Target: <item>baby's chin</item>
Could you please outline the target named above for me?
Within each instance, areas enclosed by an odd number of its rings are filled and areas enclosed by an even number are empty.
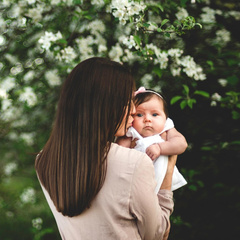
[[[148,131],[141,134],[142,137],[149,137],[154,135],[158,133],[150,132],[152,131]]]

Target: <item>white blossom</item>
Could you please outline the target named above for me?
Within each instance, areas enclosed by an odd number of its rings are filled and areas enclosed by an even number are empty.
[[[215,101],[211,101],[210,106],[214,106],[213,107],[217,106],[217,102]]]
[[[104,52],[108,50],[106,46],[101,44],[98,46],[98,51],[99,53]]]
[[[195,63],[194,59],[190,56],[183,56],[185,57],[181,57],[181,58],[178,62],[179,64],[183,66],[183,70],[187,75],[188,76],[195,79],[196,80],[205,80],[206,78],[205,74],[203,74],[203,71],[201,67]]]
[[[214,93],[213,95],[212,93],[211,99],[215,101],[221,101],[221,97],[222,99],[221,95],[217,94],[219,93]]]
[[[38,217],[39,218],[32,219],[32,226],[38,230],[40,230],[42,228],[42,224],[43,222],[42,218]]]
[[[29,71],[24,75],[23,80],[26,82],[24,83],[29,83],[32,79],[33,81],[34,75],[35,77],[35,72],[32,70]]]
[[[93,52],[92,46],[95,42],[95,41],[92,36],[89,36],[86,38],[77,39],[76,42],[81,56],[81,60],[87,59],[88,58],[94,55]]]
[[[214,42],[221,45],[221,46],[225,46],[231,39],[230,32],[225,29],[220,30],[216,31],[216,38]]]
[[[16,4],[12,5],[12,7],[8,14],[9,14],[9,17],[14,18],[16,18],[20,16],[22,11],[22,10],[19,4]]]
[[[219,84],[224,87],[227,86],[228,82],[226,79],[218,79]]]
[[[25,117],[21,117],[21,119],[16,119],[16,121],[13,121],[11,125],[13,128],[23,127],[28,125],[29,123],[29,119],[28,119]]]
[[[2,111],[6,111],[8,108],[12,106],[12,100],[5,98],[7,99],[3,99],[1,102],[2,108],[1,106],[2,110]]]
[[[137,2],[129,0],[113,0],[111,4],[112,13],[114,17],[118,18],[121,24],[124,26],[129,19],[129,18],[135,15],[139,15],[146,7],[143,2]]]
[[[6,77],[0,84],[0,89],[5,90],[7,92],[14,88],[16,85],[15,79],[11,77]]]
[[[9,7],[11,4],[12,3],[8,0],[2,0],[0,3],[0,7],[2,5],[4,7]]]
[[[24,140],[24,143],[25,141],[27,145],[32,145],[34,143],[35,133],[21,133],[19,137]]]
[[[11,140],[15,141],[19,139],[19,135],[15,132],[11,132],[8,134],[8,138]]]
[[[7,106],[2,105],[2,109],[4,107],[5,109],[1,111],[0,118],[4,120],[5,121],[11,121],[17,119],[21,116],[22,112],[21,108],[13,106],[11,103],[13,101],[9,100],[9,102],[4,101],[9,99],[4,99],[3,103],[5,104],[9,104],[10,102],[10,105],[5,105]]]
[[[45,76],[46,80],[47,80],[49,85],[52,87],[57,86],[61,84],[61,80],[58,74],[58,73],[57,69],[52,70],[46,71]]]
[[[123,36],[120,38],[122,43],[128,47],[130,49],[134,47],[135,47],[136,49],[137,45],[135,41],[133,36],[132,35],[128,37],[124,36]]]
[[[159,52],[159,54],[155,56],[157,56],[158,63],[159,62],[161,70],[162,69],[166,69],[168,65],[168,59],[169,61],[168,57],[168,53],[166,52]]]
[[[229,13],[228,11],[229,15],[235,18],[235,20],[239,21],[240,19],[240,11],[229,11]]]
[[[27,0],[28,4],[30,4],[30,5],[35,3],[37,1],[35,0]]]
[[[101,20],[97,19],[98,20],[95,20],[89,23],[87,27],[90,31],[91,34],[96,35],[97,33],[101,33],[105,32],[106,28],[104,24]]]
[[[179,49],[174,49],[172,48],[168,50],[168,55],[172,57],[178,58],[183,54],[183,50]]]
[[[14,217],[14,213],[10,211],[6,211],[6,216],[10,218]]]
[[[140,56],[139,58],[136,54],[132,54],[134,53],[128,49],[125,49],[124,51],[124,55],[122,56],[122,60],[123,62],[127,62],[131,65],[134,61],[139,60]]]
[[[141,83],[144,87],[148,89],[149,88],[151,88],[150,84],[153,79],[153,76],[151,74],[147,73],[146,74],[145,73],[141,79]]]
[[[18,166],[15,162],[12,162],[8,163],[5,165],[3,170],[5,175],[9,177],[10,176],[11,176],[13,172],[17,170]]]
[[[5,44],[6,40],[4,36],[2,35],[0,35],[0,46],[3,46]]]
[[[0,16],[0,31],[3,32],[6,30],[7,26],[7,25],[4,19]]]
[[[30,87],[25,87],[22,93],[20,94],[19,99],[20,101],[25,102],[30,106],[34,106],[37,102],[37,97],[32,88]]]
[[[181,72],[181,67],[178,66],[174,64],[171,64],[170,69],[172,75],[175,76],[180,76]]]
[[[77,56],[77,55],[74,50],[71,46],[69,46],[65,48],[60,51],[61,52],[57,54],[56,58],[61,61],[70,62],[76,58]]]
[[[23,67],[21,63],[17,63],[16,66],[12,67],[10,70],[10,71],[12,75],[16,75],[22,72],[23,71]]]
[[[112,47],[109,53],[109,57],[114,61],[121,62],[120,57],[122,57],[123,53],[123,51],[118,42],[116,45]]]
[[[42,13],[41,8],[37,7],[39,8],[35,8],[29,9],[26,15],[27,16],[30,18],[32,18],[34,22],[39,22],[42,18]]]
[[[12,55],[8,53],[4,55],[5,58],[13,65],[14,65],[18,62],[17,57]]]
[[[95,6],[100,7],[104,6],[105,4],[104,0],[91,0],[91,4]]]
[[[46,31],[44,36],[41,37],[38,42],[42,45],[41,47],[46,50],[49,50],[50,47],[52,42],[56,42],[57,40],[62,38],[62,35],[60,31],[59,31],[55,34],[54,34],[51,32]]]
[[[31,187],[29,187],[25,189],[24,190],[20,196],[20,198],[21,202],[25,204],[28,203],[33,203],[31,204],[35,203],[36,199],[36,195],[35,190]]]
[[[60,0],[51,0],[51,4],[53,5],[57,5],[62,1]]]
[[[186,16],[187,18],[189,14],[188,13],[186,9],[178,7],[178,13],[177,11],[176,16],[178,20],[182,20],[186,18]]]
[[[216,22],[215,14],[215,10],[208,7],[206,7],[202,8],[202,9],[204,13],[203,13],[200,15],[203,23],[212,23],[212,24]]]
[[[73,0],[62,0],[66,5],[71,6],[73,4]]]

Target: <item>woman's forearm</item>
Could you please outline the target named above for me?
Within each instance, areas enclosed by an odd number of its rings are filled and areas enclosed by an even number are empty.
[[[172,179],[174,168],[175,164],[176,166],[177,155],[171,155],[173,156],[169,156],[168,161],[168,165],[166,173],[164,179],[160,188],[160,189],[171,190],[172,183]]]

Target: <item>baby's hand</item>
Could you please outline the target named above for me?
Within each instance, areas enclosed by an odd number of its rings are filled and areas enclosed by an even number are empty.
[[[149,146],[146,150],[146,154],[153,160],[155,160],[158,156],[159,158],[160,154],[161,150],[159,145],[157,144],[153,144]]]

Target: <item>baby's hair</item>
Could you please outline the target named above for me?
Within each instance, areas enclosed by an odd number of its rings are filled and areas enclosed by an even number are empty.
[[[163,109],[166,116],[167,117],[169,117],[168,109],[167,108],[167,104],[165,100],[162,95],[152,90],[145,90],[145,91],[137,93],[134,98],[134,103],[136,107],[145,102],[149,101],[151,98],[156,97],[161,101],[163,102]]]

